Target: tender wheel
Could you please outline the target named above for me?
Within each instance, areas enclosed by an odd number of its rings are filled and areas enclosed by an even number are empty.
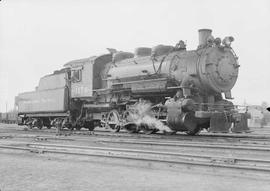
[[[111,111],[110,111],[107,117],[107,125],[110,127],[111,131],[115,132],[119,132],[121,127],[120,126],[120,118],[119,114],[117,110],[113,110]]]
[[[87,121],[85,124],[85,125],[88,129],[89,131],[93,131],[95,127],[94,125],[94,121]]]
[[[81,126],[77,125],[76,124],[75,129],[79,131],[80,129],[81,131]]]
[[[32,129],[33,128],[32,121],[28,119],[27,120],[25,123],[25,125],[28,127],[26,128]]]
[[[36,124],[35,124],[38,129],[42,129],[42,128],[44,124],[43,125],[43,120],[41,119],[37,119]]]

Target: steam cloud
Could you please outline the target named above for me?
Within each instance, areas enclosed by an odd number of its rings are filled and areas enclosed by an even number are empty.
[[[143,126],[146,124],[149,130],[153,130],[156,129],[163,132],[172,132],[172,131],[169,127],[165,125],[160,121],[154,117],[152,112],[151,111],[151,103],[143,101],[138,103],[133,106],[133,113],[130,114],[135,123],[139,126]]]

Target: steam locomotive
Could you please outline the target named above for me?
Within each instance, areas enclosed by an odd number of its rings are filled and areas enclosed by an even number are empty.
[[[142,131],[148,133],[153,133],[159,130],[153,123],[145,121],[138,123],[138,114],[141,110],[140,104],[148,104],[147,113],[143,113],[140,117],[148,116],[155,121],[157,120],[168,127],[173,132],[182,131],[188,134],[193,135],[205,129],[215,132],[226,132],[230,129],[235,132],[248,131],[246,113],[239,113],[233,104],[227,99],[232,99],[231,90],[237,81],[239,68],[238,59],[231,46],[234,37],[226,37],[222,40],[212,36],[212,29],[199,29],[199,44],[197,50],[186,50],[186,44],[182,40],[174,46],[159,45],[152,48],[142,47],[137,48],[134,53],[118,51],[114,49],[108,49],[110,53],[72,61],[65,64],[63,68],[41,78],[35,91],[22,93],[17,96],[15,101],[18,108],[18,114],[22,119],[24,124],[41,128],[45,126],[49,128],[53,125],[63,128],[76,129],[87,128],[92,131],[96,126],[109,128],[113,131],[118,131],[122,129],[132,132]],[[182,92],[180,97],[174,96],[178,91]]]

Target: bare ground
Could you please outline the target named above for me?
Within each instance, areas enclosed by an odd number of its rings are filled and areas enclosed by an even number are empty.
[[[4,191],[81,191],[87,190],[108,191],[128,191],[138,190],[143,191],[158,190],[162,191],[166,190],[171,191],[177,190],[198,191],[226,191],[243,190],[248,191],[250,190],[263,191],[261,190],[270,191],[270,182],[268,181],[216,175],[204,174],[192,171],[190,172],[179,170],[162,170],[123,165],[111,163],[97,162],[92,162],[85,160],[77,160],[77,158],[68,157],[68,158],[51,155],[40,155],[33,153],[11,153],[0,149],[0,190]]]

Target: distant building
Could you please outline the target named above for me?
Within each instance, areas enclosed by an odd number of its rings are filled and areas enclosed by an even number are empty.
[[[268,124],[269,124],[270,120],[270,113],[266,111],[265,110],[262,106],[258,105],[248,105],[248,111],[251,115],[251,117],[248,121],[248,124],[250,127],[255,126],[264,126]]]

